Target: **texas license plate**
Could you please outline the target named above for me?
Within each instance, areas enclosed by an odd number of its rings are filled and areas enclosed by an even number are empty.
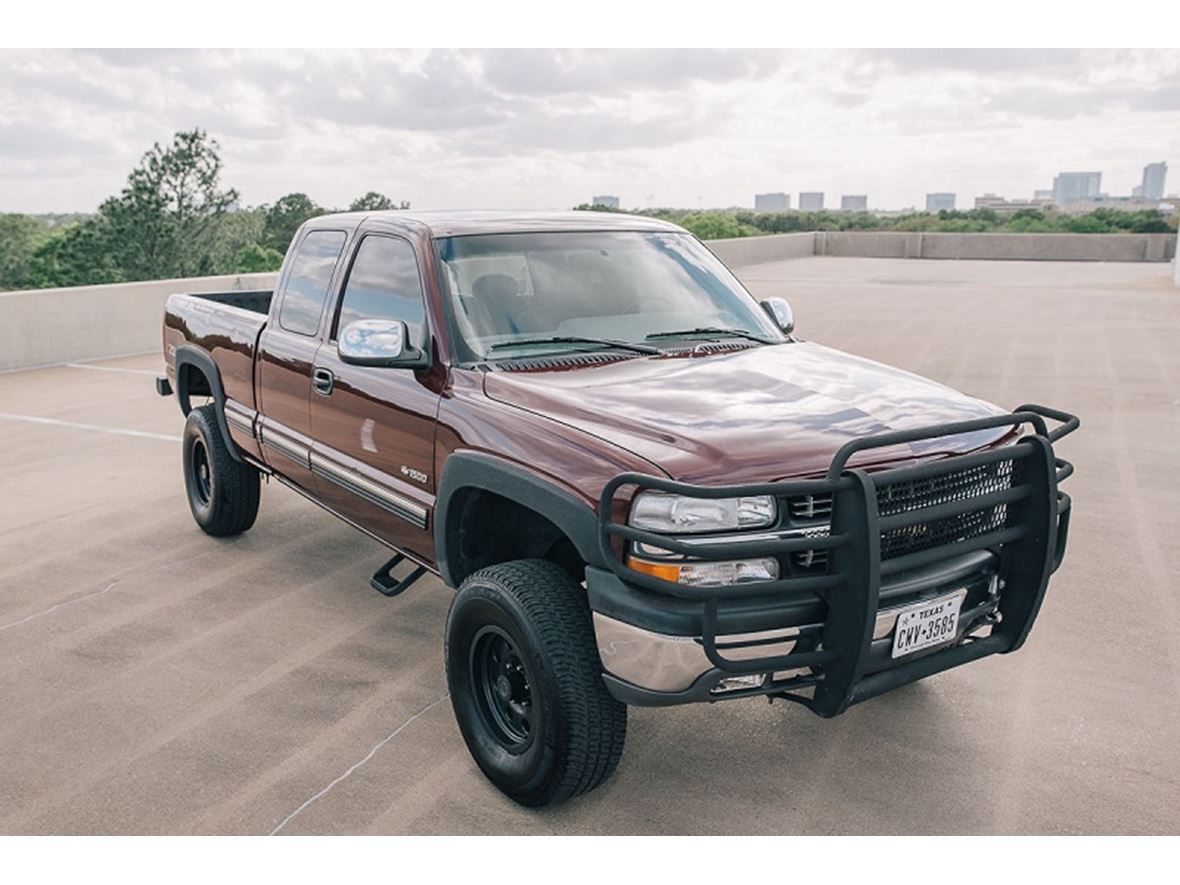
[[[963,593],[928,601],[905,610],[899,613],[895,630],[892,657],[896,658],[947,642],[956,636]]]

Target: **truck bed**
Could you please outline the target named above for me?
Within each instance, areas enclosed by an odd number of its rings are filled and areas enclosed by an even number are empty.
[[[268,314],[274,290],[245,290],[241,291],[228,291],[197,293],[186,293],[188,297],[195,298],[237,308],[264,315]]]
[[[226,398],[252,410],[255,406],[254,388],[254,355],[259,337],[266,324],[273,290],[173,294],[167,299],[164,318],[164,351],[168,375],[175,389],[197,396],[211,394],[205,376],[214,370],[219,377]],[[177,352],[204,357],[211,362],[192,373],[183,384],[177,377]]]

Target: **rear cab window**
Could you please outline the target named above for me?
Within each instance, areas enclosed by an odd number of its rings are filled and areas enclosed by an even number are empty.
[[[279,324],[284,330],[306,336],[313,336],[317,333],[324,306],[327,299],[332,278],[346,239],[345,232],[336,230],[313,230],[305,235],[298,245],[285,286],[279,314]]]

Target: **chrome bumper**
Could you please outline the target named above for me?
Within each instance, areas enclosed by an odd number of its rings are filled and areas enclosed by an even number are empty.
[[[680,692],[692,686],[696,680],[712,668],[699,637],[674,636],[652,632],[595,612],[593,617],[600,655],[604,668],[609,674],[646,690],[661,692]],[[737,659],[752,659],[768,654],[786,654],[794,649],[799,628],[783,629],[718,637],[721,641],[741,641],[781,637],[783,642],[735,650],[732,654]]]
[[[596,612],[593,619],[601,660],[606,673],[646,691],[666,693],[685,692],[714,667],[707,657],[700,637],[670,635],[653,632]],[[789,654],[796,647],[796,638],[805,627],[788,627],[774,630],[718,636],[716,641],[723,644],[764,640],[757,645],[745,648],[734,648],[726,653],[736,661]],[[872,637],[874,642],[892,637],[899,614],[916,604],[910,601],[904,604],[880,610],[875,619]],[[952,645],[960,640],[968,629],[978,629],[978,623],[972,625],[960,623],[959,632],[938,648]],[[965,588],[943,594],[933,594],[929,598],[958,595],[961,603],[968,593]],[[795,671],[775,672],[776,680],[792,675]]]

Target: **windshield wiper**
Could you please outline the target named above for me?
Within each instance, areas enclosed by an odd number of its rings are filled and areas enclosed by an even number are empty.
[[[661,351],[656,347],[635,343],[610,339],[576,336],[555,336],[551,337],[526,339],[499,342],[491,345],[486,349],[489,353],[494,350],[511,347],[548,344],[589,344],[626,350],[646,354],[657,354]]]
[[[706,336],[724,335],[734,337],[740,337],[766,344],[780,343],[757,336],[745,329],[714,327],[699,327],[683,330],[651,333],[645,336],[645,340],[650,340],[675,337]]]

